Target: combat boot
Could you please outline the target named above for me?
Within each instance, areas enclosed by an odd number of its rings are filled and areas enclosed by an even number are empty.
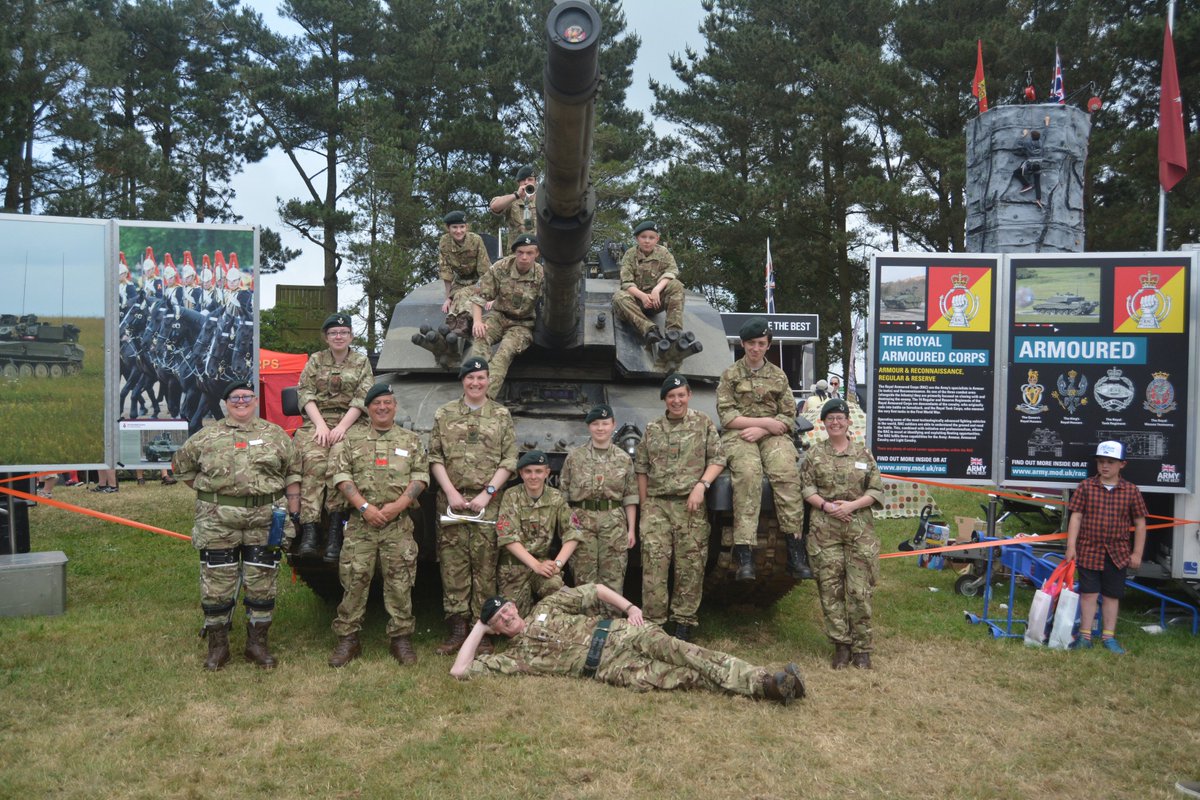
[[[490,636],[486,635],[481,638],[476,650],[476,655],[489,655],[494,654],[495,650],[494,644]]]
[[[465,312],[458,315],[451,326],[451,330],[459,336],[465,338],[471,336],[473,324],[473,318],[471,314]]]
[[[451,655],[457,653],[467,636],[466,618],[461,615],[454,615],[448,620],[449,626],[449,632],[445,641],[435,649],[439,655]]]
[[[871,669],[872,667],[870,653],[864,652],[861,652],[855,653],[851,656],[851,662],[854,667],[862,669]]]
[[[791,673],[783,671],[768,673],[762,678],[762,689],[764,698],[783,705],[787,705],[794,699],[796,692],[796,679]]]
[[[794,694],[797,699],[801,699],[805,698],[807,693],[805,683],[803,678],[799,671],[798,667],[794,662],[790,662],[785,666],[784,671],[793,677],[796,681]]]
[[[810,579],[814,576],[808,563],[805,542],[803,538],[788,535],[786,539],[787,551],[787,568],[790,575],[797,580],[805,580]]]
[[[297,552],[297,556],[303,558],[308,558],[315,557],[319,554],[317,541],[318,537],[315,523],[302,523],[300,527],[300,534]]]
[[[834,654],[831,661],[831,665],[832,669],[837,670],[843,669],[850,665],[851,653],[850,646],[845,644],[836,644]]]
[[[209,671],[218,671],[230,660],[229,637],[230,624],[225,624],[218,627],[205,627],[201,634],[206,637],[208,642],[208,654],[203,667]]]
[[[341,512],[331,512],[329,516],[329,527],[327,535],[327,543],[323,558],[326,563],[338,563],[342,546],[344,525],[347,516]]]
[[[339,638],[337,645],[328,660],[329,667],[339,668],[344,666],[361,654],[361,645],[356,632]]]
[[[736,581],[754,581],[756,576],[755,572],[752,548],[748,545],[740,545],[734,544],[733,549],[734,559],[737,565],[737,570],[735,578]]]
[[[278,664],[269,651],[268,634],[271,623],[267,621],[259,623],[247,623],[247,640],[244,655],[247,660],[264,669],[272,669]]]
[[[411,665],[417,663],[417,656],[413,647],[410,636],[406,635],[391,637],[390,651],[392,656],[402,665]]]
[[[691,626],[687,624],[677,622],[674,631],[674,638],[687,642],[691,642]]]

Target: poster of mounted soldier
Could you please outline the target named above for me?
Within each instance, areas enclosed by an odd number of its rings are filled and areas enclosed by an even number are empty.
[[[120,364],[119,417],[123,419],[173,419],[186,421],[189,432],[198,431],[206,417],[221,418],[220,388],[232,379],[255,379],[257,300],[254,287],[257,270],[257,236],[254,228],[245,226],[120,222],[118,239],[117,300],[119,308]]]

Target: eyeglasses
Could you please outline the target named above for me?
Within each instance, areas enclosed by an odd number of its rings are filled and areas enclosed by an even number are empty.
[[[226,403],[234,405],[249,405],[255,400],[256,396],[252,394],[250,395],[241,395],[228,397]]]
[[[352,332],[348,330],[330,330],[325,333],[329,337],[341,338],[350,337],[352,334]]]

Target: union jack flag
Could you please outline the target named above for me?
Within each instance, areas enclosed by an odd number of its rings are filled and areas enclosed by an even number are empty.
[[[771,314],[776,313],[775,308],[775,278],[773,264],[771,256],[769,237],[767,243],[767,255],[765,271],[765,299],[766,313]]]
[[[1053,80],[1049,95],[1049,99],[1060,104],[1065,104],[1065,98],[1062,65],[1058,49],[1056,45],[1055,67]]]

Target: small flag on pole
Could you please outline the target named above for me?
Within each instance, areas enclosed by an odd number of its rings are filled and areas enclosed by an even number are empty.
[[[1061,60],[1057,46],[1056,47],[1054,76],[1049,96],[1049,100],[1061,104],[1065,104],[1065,97],[1063,75]]]
[[[768,236],[767,245],[767,254],[765,272],[765,305],[767,314],[775,314],[775,278],[773,265],[770,248],[770,242]]]
[[[977,62],[975,74],[972,86],[972,95],[978,98],[978,108],[980,115],[988,110],[987,96],[983,62],[982,57],[982,45],[981,40],[977,40]]]
[[[1164,191],[1169,192],[1187,173],[1186,143],[1180,90],[1171,28],[1168,22],[1165,28],[1164,37],[1160,97],[1160,119],[1158,137],[1159,179]]]

